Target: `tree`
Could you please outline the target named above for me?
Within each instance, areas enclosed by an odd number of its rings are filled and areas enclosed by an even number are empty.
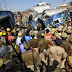
[[[72,5],[72,1],[68,3],[70,4],[71,5]]]

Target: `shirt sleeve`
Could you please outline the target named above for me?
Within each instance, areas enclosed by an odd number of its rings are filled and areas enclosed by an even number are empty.
[[[55,39],[53,35],[50,36],[52,37],[50,38]]]

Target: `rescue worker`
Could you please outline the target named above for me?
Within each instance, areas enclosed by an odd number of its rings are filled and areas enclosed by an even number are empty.
[[[18,32],[22,32],[23,36],[24,34],[24,30],[25,28],[23,24],[22,25],[20,28],[20,31]]]
[[[52,42],[53,39],[54,41],[54,36],[51,34],[50,34],[48,29],[46,30],[45,39],[48,40]]]
[[[53,61],[56,60],[60,63],[59,64],[57,67],[61,67],[62,65],[61,58],[65,59],[67,55],[64,49],[61,47],[59,46],[62,44],[62,40],[58,38],[56,38],[55,42],[55,46],[51,46],[49,49],[49,54],[50,60],[49,58],[50,62],[50,65],[53,65]]]
[[[8,36],[8,40],[10,43],[11,39],[11,38],[15,38],[14,35],[14,33],[12,31],[11,34]]]
[[[16,49],[17,53],[20,53],[20,46],[15,44],[15,38],[13,38],[12,37],[11,42],[10,44],[12,44],[15,49]],[[11,45],[10,45],[7,46],[10,48],[12,48],[12,51],[10,53],[10,57],[16,56],[16,54]]]
[[[11,29],[9,28],[6,29],[7,31],[8,36],[11,35]]]
[[[41,62],[39,61],[41,61],[38,53],[32,50],[28,50],[30,49],[27,47],[25,47],[26,51],[25,53],[22,53],[21,57],[22,55],[22,59],[25,63],[26,66],[27,64],[27,68],[30,68],[33,72],[37,63],[38,66],[39,65],[41,65]],[[36,72],[41,72],[39,70]]]
[[[56,30],[53,28],[51,30],[51,34],[54,36]]]
[[[3,34],[4,33],[0,32],[0,41],[2,41],[5,46],[6,44],[6,39],[2,36]]]
[[[66,41],[67,37],[67,34],[64,32],[63,31],[61,35],[62,43],[60,46],[64,48],[66,53],[68,53],[69,52],[71,48],[71,44],[70,43]]]
[[[18,33],[18,36],[16,40],[16,45],[19,45],[21,42],[22,37],[22,33],[20,33],[22,32]]]
[[[28,30],[27,29],[26,34],[27,35],[23,36],[27,42],[31,39],[30,33],[29,35],[30,30]]]
[[[40,54],[42,50],[42,53],[44,49],[47,48],[48,48],[48,44],[53,45],[49,40],[46,40],[44,39],[45,35],[44,33],[41,33],[41,39],[38,44],[38,49],[40,50]]]
[[[38,28],[37,26],[38,34],[37,32],[37,37],[40,41],[41,37],[41,33],[45,33],[45,30],[40,30],[39,26]]]
[[[38,39],[34,39],[35,35],[35,34],[32,30],[31,35],[32,39],[31,39],[28,41],[30,45],[30,47],[34,49],[38,52]]]

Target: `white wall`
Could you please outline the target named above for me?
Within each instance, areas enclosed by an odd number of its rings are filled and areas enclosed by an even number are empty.
[[[44,6],[40,5],[42,6],[34,6],[34,10],[38,12],[38,13],[42,13],[44,10],[49,9],[50,9],[50,5],[42,5]]]

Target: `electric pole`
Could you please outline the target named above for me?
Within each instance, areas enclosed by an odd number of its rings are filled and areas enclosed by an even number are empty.
[[[4,4],[6,9],[7,11],[7,9],[6,5],[5,0],[4,0]]]

